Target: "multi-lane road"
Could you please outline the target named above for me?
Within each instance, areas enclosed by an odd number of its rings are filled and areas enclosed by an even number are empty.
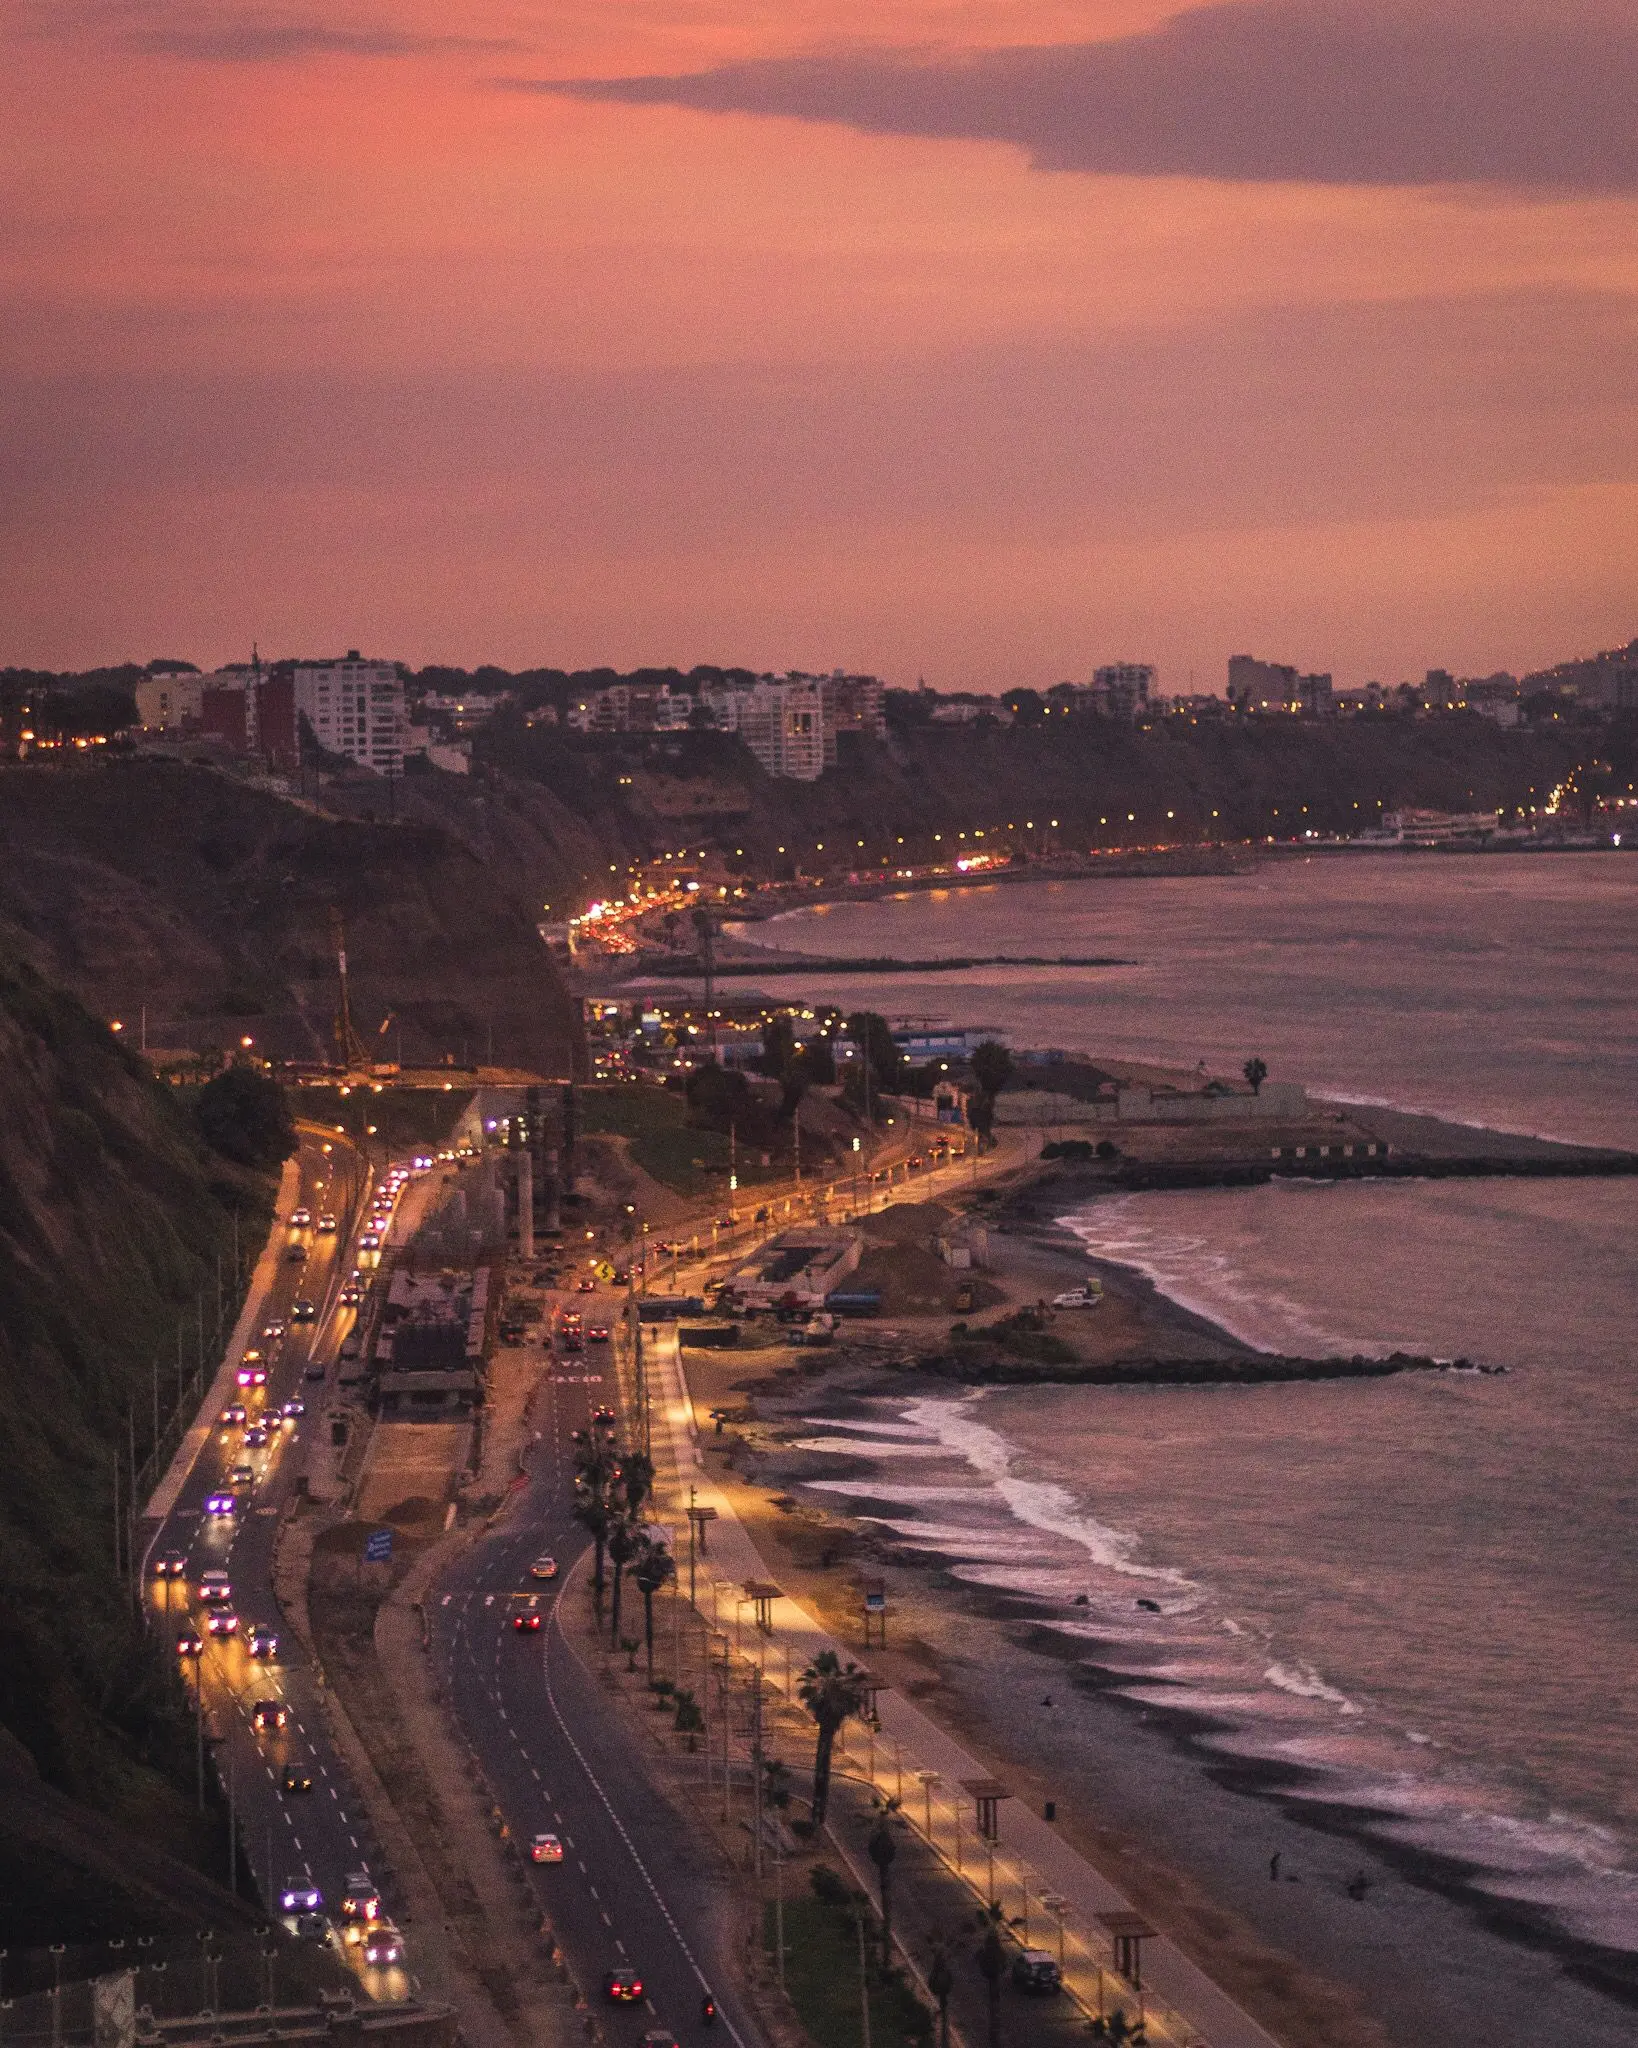
[[[147,1593],[157,1626],[182,1646],[190,1636],[202,1646],[195,1655],[179,1647],[183,1674],[195,1691],[202,1750],[208,1745],[238,1822],[238,1841],[264,1902],[274,1909],[291,1885],[315,1885],[334,1917],[351,1873],[369,1870],[359,1811],[325,1736],[315,1677],[278,1612],[273,1586],[273,1554],[280,1518],[295,1488],[304,1433],[327,1426],[336,1354],[355,1313],[339,1299],[358,1255],[360,1166],[343,1139],[322,1140],[315,1135],[301,1141],[297,1199],[274,1231],[277,1265],[257,1307],[244,1361],[236,1357],[226,1405],[219,1382],[204,1437],[153,1531],[145,1556]],[[375,1997],[403,1997],[412,1987],[401,1967],[368,1968],[357,1948],[347,1952]],[[206,1573],[226,1573],[230,1592],[212,1603],[200,1596]],[[277,1645],[265,1656],[251,1654],[256,1630],[271,1630]],[[283,1725],[255,1726],[262,1705],[283,1716]],[[232,1634],[212,1635],[211,1617],[233,1616]],[[244,1409],[244,1421],[223,1419],[224,1405]],[[230,1514],[210,1512],[228,1494],[235,1502]],[[293,1227],[288,1218],[300,1209],[314,1220]],[[265,1369],[265,1385],[237,1383]],[[299,1403],[305,1413],[283,1415],[286,1403]],[[335,1229],[316,1227],[333,1216]]]
[[[532,1879],[574,1976],[601,2013],[609,2040],[636,2045],[647,2030],[663,2026],[684,2043],[724,2040],[759,2048],[765,2037],[738,1999],[729,1977],[735,1926],[726,1890],[708,1876],[709,1858],[687,1838],[687,1823],[656,1797],[630,1745],[613,1723],[605,1696],[561,1626],[561,1604],[584,1596],[585,1536],[573,1518],[573,1433],[590,1427],[592,1408],[614,1393],[608,1345],[594,1345],[588,1352],[550,1360],[534,1412],[538,1433],[527,1475],[500,1521],[451,1568],[428,1600],[433,1655],[463,1728],[515,1836],[525,1849],[537,1832],[556,1834],[564,1845],[564,1861],[531,1867]],[[602,1994],[607,1972],[635,1970],[643,1991],[630,2005],[613,2005]],[[619,1304],[607,1295],[572,1297],[593,1325],[615,1321]],[[539,1633],[515,1630],[514,1613],[536,1595],[545,1621]],[[560,1576],[545,1585],[530,1576],[534,1560],[555,1557]],[[707,1994],[718,2008],[709,2029],[701,2013]],[[608,1388],[589,1376],[607,1372]]]
[[[571,1356],[545,1354],[528,1472],[500,1519],[458,1558],[427,1600],[432,1653],[463,1730],[521,1846],[543,1831],[562,1841],[563,1861],[530,1866],[530,1879],[574,1979],[598,2008],[607,2039],[635,2048],[649,2030],[667,2028],[683,2043],[725,2041],[760,2048],[765,2038],[734,1992],[730,1964],[738,1930],[730,1900],[676,1812],[657,1798],[632,1748],[611,1723],[605,1696],[559,1623],[558,1602],[583,1593],[586,1537],[573,1518],[573,1432],[590,1427],[593,1407],[615,1394],[609,1346]],[[150,1530],[144,1571],[155,1624],[171,1640],[199,1639],[201,1652],[180,1659],[201,1708],[202,1747],[233,1803],[241,1852],[270,1907],[294,1887],[315,1886],[333,1923],[351,1876],[369,1869],[367,1820],[328,1740],[316,1676],[277,1608],[272,1567],[277,1530],[299,1482],[306,1432],[330,1428],[338,1351],[355,1315],[340,1299],[368,1224],[369,1188],[343,1139],[303,1138],[297,1188],[274,1232],[275,1263],[249,1331],[267,1380],[258,1385],[218,1384],[194,1434],[195,1451]],[[374,1997],[405,1997],[415,1989],[413,1942],[402,1966],[369,1968],[357,1946],[345,1952]],[[573,1297],[593,1326],[616,1321],[621,1301],[607,1292]],[[604,1998],[608,1972],[635,1971],[643,1990],[628,2004]],[[513,1630],[513,1612],[536,1597],[544,1623],[537,1634]],[[201,1597],[207,1573],[226,1573],[231,1596],[213,1603]],[[545,1553],[558,1559],[558,1578],[539,1582],[530,1568]],[[277,1637],[271,1656],[250,1654],[258,1628]],[[209,1634],[212,1613],[236,1616],[232,1635]],[[283,1725],[256,1726],[258,1708],[272,1706]],[[235,1495],[232,1514],[212,1514],[212,1498]],[[220,1412],[238,1402],[243,1422]]]

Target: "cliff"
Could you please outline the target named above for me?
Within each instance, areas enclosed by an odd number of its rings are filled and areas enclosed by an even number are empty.
[[[115,1465],[148,1454],[153,1428],[153,1362],[175,1360],[177,1328],[207,1283],[214,1297],[219,1256],[231,1254],[235,1215],[247,1245],[265,1233],[271,1184],[207,1152],[174,1091],[156,1085],[106,1028],[25,965],[0,927],[0,1923],[16,1946],[236,1915],[195,1866],[224,1867],[216,1820],[196,1818],[190,1794],[192,1759],[187,1706],[165,1646],[145,1632],[115,1565]]]
[[[365,1042],[409,1063],[486,1059],[566,1073],[575,1036],[574,1014],[534,928],[541,914],[522,833],[509,829],[477,843],[427,811],[404,820],[329,815],[234,781],[209,768],[143,756],[88,765],[0,769],[0,915],[14,922],[35,962],[98,1014],[139,1030],[144,1008],[149,1046],[230,1047],[247,1034],[268,1054],[310,1059],[329,1056],[337,994],[330,912],[344,916],[354,1018]]]

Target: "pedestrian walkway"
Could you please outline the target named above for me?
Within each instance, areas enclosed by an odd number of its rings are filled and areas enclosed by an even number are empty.
[[[978,1903],[993,1900],[1045,1945],[1062,1949],[1066,1986],[1089,2017],[1119,2008],[1145,2021],[1150,2041],[1177,2048],[1275,2048],[1271,2036],[1161,1933],[1149,1930],[1117,1888],[1032,1811],[982,1789],[994,1782],[981,1762],[906,1697],[886,1686],[876,1690],[874,1721],[850,1727],[839,1740],[838,1767],[860,1775],[882,1796],[900,1799],[902,1813],[944,1863],[970,1885]],[[681,1525],[689,1505],[712,1512],[695,1602],[703,1620],[729,1638],[737,1655],[758,1665],[765,1683],[793,1708],[803,1669],[823,1650],[857,1663],[854,1649],[832,1637],[800,1602],[772,1585],[770,1571],[724,1492],[706,1476],[674,1324],[644,1326],[642,1334],[660,1500]],[[1113,1967],[1124,1935],[1128,1962],[1133,1939],[1141,1940],[1141,1990]]]

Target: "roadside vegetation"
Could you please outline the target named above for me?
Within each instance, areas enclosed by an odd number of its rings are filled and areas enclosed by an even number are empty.
[[[931,2043],[935,2020],[896,1970],[884,1974],[879,1967],[879,1932],[871,1903],[826,1865],[811,1871],[812,1894],[790,1898],[784,1905],[785,1987],[803,2027],[818,2048],[863,2048],[861,1983],[868,1998],[871,2044]],[[774,1906],[769,1903],[764,1916],[764,1948],[772,1959],[776,1940]]]

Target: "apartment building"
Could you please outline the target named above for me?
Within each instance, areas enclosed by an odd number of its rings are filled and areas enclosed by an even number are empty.
[[[356,649],[339,659],[293,666],[294,709],[308,721],[316,741],[328,753],[341,756],[380,775],[395,776],[402,774],[406,720],[404,686],[393,663],[365,660]]]
[[[737,731],[766,773],[775,778],[816,781],[826,766],[824,702],[820,683],[810,679],[760,680],[749,690],[738,694]]]

